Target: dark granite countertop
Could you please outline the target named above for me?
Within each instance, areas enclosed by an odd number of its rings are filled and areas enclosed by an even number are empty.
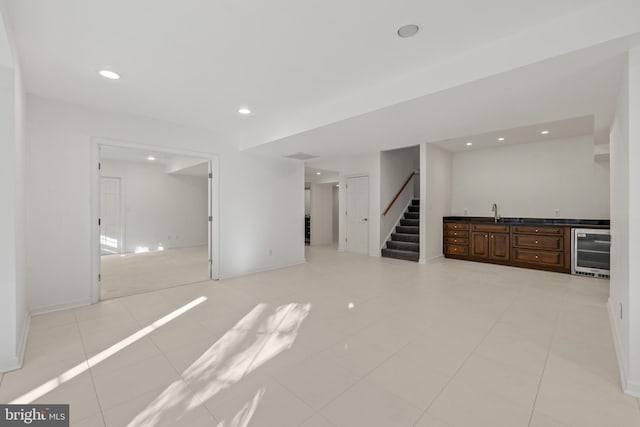
[[[578,219],[556,218],[534,218],[512,217],[505,217],[498,220],[497,224],[514,225],[553,225],[568,226],[578,228],[597,228],[606,229],[610,228],[610,220],[598,219]],[[494,218],[492,217],[453,216],[443,217],[443,222],[449,222],[488,223],[495,223]]]

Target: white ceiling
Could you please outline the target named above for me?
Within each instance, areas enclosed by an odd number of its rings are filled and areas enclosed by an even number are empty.
[[[324,183],[337,183],[339,180],[339,173],[335,171],[332,171],[324,169],[309,167],[305,167],[305,183],[315,183],[319,184]]]
[[[196,176],[208,176],[208,160],[194,157],[178,155],[160,151],[131,148],[104,145],[100,147],[100,160],[106,160],[121,161],[151,165],[155,165],[163,168],[167,173]],[[148,157],[152,157],[156,160],[148,160]]]
[[[472,135],[464,137],[433,142],[432,144],[451,152],[460,152],[504,146],[546,141],[557,139],[561,139],[593,134],[594,128],[594,123],[593,116],[585,116],[563,120],[538,124],[511,129],[505,129],[478,135]],[[542,134],[543,130],[549,133]],[[501,142],[499,138],[505,138]],[[467,143],[473,144],[469,147]]]
[[[626,36],[640,27],[626,0],[403,0],[309,0],[255,0],[185,1],[8,0],[5,13],[10,18],[28,92],[47,97],[147,116],[212,130],[220,141],[278,156],[302,151],[322,155],[392,148],[448,138],[591,114],[595,116],[596,124],[611,111],[593,111],[599,96],[610,110],[612,87],[616,86],[620,64],[595,47],[576,62],[533,67],[461,86],[463,72],[468,72],[466,82],[542,58],[559,56],[577,46],[596,46],[601,42]],[[415,38],[399,39],[395,33],[399,25],[416,22],[422,28]],[[111,69],[123,75],[119,81],[109,81],[97,75],[99,69]],[[438,68],[445,79],[430,79],[417,72]],[[239,105],[248,105],[255,113],[243,117],[236,112]],[[557,35],[558,44],[538,40],[539,34]],[[464,57],[467,65],[456,67],[447,62]],[[387,82],[401,82],[403,89],[390,90]],[[495,62],[476,52],[494,51]],[[430,92],[419,86],[433,82]],[[624,49],[614,43],[618,55]],[[348,101],[349,108],[336,108]]]
[[[602,45],[487,78],[318,128],[255,147],[252,151],[273,155],[287,155],[294,149],[323,157],[340,154],[355,154],[411,146],[424,142],[433,142],[459,138],[585,116],[594,116],[594,126],[596,131],[608,128],[613,113],[624,61],[622,53],[627,45],[627,41]],[[307,162],[312,165],[321,159]]]

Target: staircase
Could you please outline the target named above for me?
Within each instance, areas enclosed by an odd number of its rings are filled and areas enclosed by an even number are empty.
[[[396,226],[395,233],[391,233],[391,239],[387,241],[386,248],[382,248],[382,256],[385,257],[401,259],[417,262],[419,259],[419,210],[420,200],[414,199],[402,218]]]

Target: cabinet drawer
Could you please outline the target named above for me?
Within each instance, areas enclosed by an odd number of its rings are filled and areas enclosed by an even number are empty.
[[[473,224],[472,227],[472,231],[487,232],[509,232],[509,226],[507,225],[481,224]]]
[[[456,245],[448,244],[446,245],[445,246],[445,254],[454,255],[462,255],[467,256],[468,254],[468,246]]]
[[[534,226],[513,226],[512,229],[514,233],[544,234],[551,235],[564,235],[564,227]]]
[[[563,238],[559,236],[531,235],[532,234],[513,234],[513,245],[517,247],[521,247],[541,249],[554,250],[560,251],[563,250]]]
[[[539,251],[514,248],[512,254],[513,261],[557,267],[564,267],[564,253],[562,252]]]
[[[469,240],[467,238],[453,237],[446,237],[446,243],[450,244],[461,245],[467,245],[469,244]]]
[[[446,236],[449,237],[468,238],[469,232],[467,231],[447,230],[446,232]]]
[[[446,229],[449,230],[469,230],[469,224],[455,223],[444,223]]]

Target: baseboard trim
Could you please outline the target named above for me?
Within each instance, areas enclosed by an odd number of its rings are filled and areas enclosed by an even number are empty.
[[[31,314],[27,313],[25,317],[20,335],[20,338],[18,342],[18,359],[20,367],[22,367],[26,350],[27,343],[30,327]]]
[[[622,345],[616,319],[615,310],[612,304],[611,298],[609,298],[607,304],[607,309],[609,317],[610,325],[614,343],[614,347],[617,358],[619,369],[622,391],[629,395],[640,398],[640,383],[629,380],[624,361],[622,351]]]
[[[0,360],[0,373],[4,373],[22,368],[23,363],[25,354],[31,316],[27,313],[17,340],[17,355],[14,357],[8,359]]]
[[[231,275],[224,274],[220,275],[220,279],[227,279],[246,276],[248,275],[260,273],[275,270],[286,268],[306,263],[306,259],[302,258],[304,259],[292,262],[280,264],[272,266],[262,268],[254,269],[241,273],[237,274],[229,274]]]
[[[45,306],[36,307],[32,308],[31,313],[32,316],[42,314],[58,311],[79,307],[93,304],[92,303],[91,299],[92,298],[88,297],[64,303]]]
[[[0,360],[0,373],[4,373],[16,370],[22,368],[22,364],[17,356],[11,358]]]
[[[624,388],[624,392],[629,395],[633,396],[637,398],[640,398],[640,382],[637,382],[628,380],[625,387]]]

